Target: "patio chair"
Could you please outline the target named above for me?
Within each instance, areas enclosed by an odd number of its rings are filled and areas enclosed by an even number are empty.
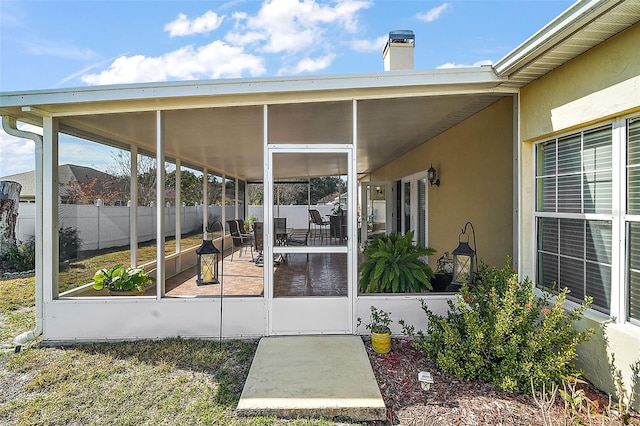
[[[257,254],[254,262],[258,266],[262,267],[264,264],[264,222],[254,222],[254,247]],[[274,265],[280,265],[281,261],[278,259],[274,259]]]
[[[315,209],[309,209],[310,221],[309,220],[310,232],[312,223],[316,232],[311,232],[314,239],[314,241],[317,236],[319,230],[321,241],[323,241],[324,237],[325,229],[328,233],[330,222],[328,221],[323,221],[319,211]]]
[[[245,223],[243,219],[236,219],[236,220],[238,223],[239,232],[244,235],[250,235],[250,231],[247,231],[245,227]]]
[[[288,244],[288,234],[286,226],[286,218],[274,218],[274,239],[275,245],[283,246]],[[279,255],[276,261],[282,262],[286,262],[285,256]]]
[[[307,246],[308,242],[309,230],[299,229],[295,229],[287,236],[287,245],[292,246]],[[307,262],[309,259],[309,253],[306,253]]]
[[[286,218],[274,218],[274,233],[275,243],[278,245],[287,245],[287,239]]]
[[[263,266],[264,261],[263,254],[263,240],[264,236],[263,231],[263,222],[256,221],[254,224],[254,247],[256,254],[256,258],[255,256],[254,263],[258,266]]]
[[[247,246],[251,251],[251,261],[255,260],[254,259],[253,250],[253,243],[249,235],[240,232],[238,222],[237,220],[226,220],[229,227],[229,232],[231,236],[233,242],[231,260],[232,262],[235,251],[235,247],[239,247],[240,252],[239,257],[241,257],[243,248],[246,251]]]

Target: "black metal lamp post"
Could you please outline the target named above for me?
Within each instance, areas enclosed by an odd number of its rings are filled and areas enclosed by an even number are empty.
[[[459,236],[459,244],[457,248],[453,250],[453,270],[452,285],[461,286],[465,283],[470,286],[473,282],[473,275],[477,268],[476,253],[475,231],[471,222],[467,222]],[[473,238],[474,248],[472,249],[469,244],[469,235],[466,233],[468,225],[473,232]],[[466,237],[466,241],[463,241],[464,237]]]
[[[215,246],[212,241],[213,240],[204,239],[202,245],[196,250],[197,258],[197,278],[196,282],[198,286],[203,285],[219,283],[218,274],[218,264],[220,251]]]

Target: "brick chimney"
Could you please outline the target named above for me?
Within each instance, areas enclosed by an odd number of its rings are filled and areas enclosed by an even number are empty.
[[[414,54],[415,36],[413,31],[409,30],[397,30],[395,31],[390,31],[388,40],[384,48],[383,53],[384,67],[385,71],[401,70],[414,69]]]

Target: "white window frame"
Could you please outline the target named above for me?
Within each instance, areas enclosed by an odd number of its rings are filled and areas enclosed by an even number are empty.
[[[427,171],[424,170],[419,172],[406,176],[401,179],[401,202],[404,204],[405,196],[405,183],[409,183],[411,192],[410,197],[411,209],[410,213],[411,217],[410,229],[414,230],[414,243],[419,242],[418,230],[419,218],[418,199],[418,181],[424,178],[426,183],[425,192],[425,203],[424,236],[425,246],[428,246],[428,191],[429,183],[427,177]],[[404,206],[403,204],[401,211],[401,228],[400,233],[404,235],[406,217],[404,213]]]
[[[609,315],[616,323],[627,323],[636,326],[640,326],[640,322],[636,319],[630,319],[628,310],[629,298],[627,238],[626,229],[629,222],[640,223],[640,215],[633,215],[627,214],[627,137],[628,131],[627,126],[628,120],[639,117],[636,113],[604,121],[555,136],[535,143],[533,148],[534,152],[534,165],[532,172],[534,185],[533,200],[534,232],[533,236],[534,246],[534,283],[538,286],[538,218],[545,217],[556,218],[589,220],[602,220],[611,222],[611,281]],[[537,178],[538,146],[543,143],[579,133],[583,133],[607,125],[611,125],[612,161],[612,187],[611,214],[577,213],[563,213],[538,211],[538,189]],[[602,313],[590,308],[591,312],[602,315]],[[584,203],[581,199],[582,206],[584,209]]]

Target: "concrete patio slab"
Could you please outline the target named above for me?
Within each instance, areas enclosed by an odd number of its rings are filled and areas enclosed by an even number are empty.
[[[273,415],[284,418],[307,417],[342,417],[358,420],[384,420],[386,416],[386,409],[361,338],[357,336],[345,335],[336,336],[283,336],[261,338],[237,408],[238,415],[248,416],[263,415]]]

